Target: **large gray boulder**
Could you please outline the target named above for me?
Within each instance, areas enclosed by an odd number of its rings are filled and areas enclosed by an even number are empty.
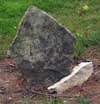
[[[47,85],[48,86],[54,83],[63,77],[69,74],[69,73],[71,62],[70,54],[72,53],[73,47],[75,40],[75,39],[70,31],[66,29],[56,22],[56,20],[45,12],[35,7],[30,7],[26,12],[21,22],[16,36],[8,52],[8,55],[16,61],[17,67],[22,73],[26,78],[33,80],[34,83],[38,83]]]

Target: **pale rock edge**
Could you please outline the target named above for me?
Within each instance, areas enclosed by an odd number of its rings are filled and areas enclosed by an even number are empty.
[[[49,87],[48,88],[49,93],[51,91],[55,91],[58,93],[56,94],[61,94],[62,93],[68,89],[73,87],[76,86],[80,86],[89,79],[90,75],[91,76],[93,72],[93,63],[91,62],[83,62],[73,68],[72,73],[69,75],[61,79],[61,80]]]

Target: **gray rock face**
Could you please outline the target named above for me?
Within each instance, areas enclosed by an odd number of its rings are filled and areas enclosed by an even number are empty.
[[[9,50],[8,55],[14,59],[16,61],[18,69],[20,69],[24,76],[25,74],[26,78],[29,78],[33,80],[33,82],[37,83],[46,84],[47,86],[52,84],[60,79],[66,75],[70,74],[69,73],[69,67],[71,63],[71,60],[69,56],[72,52],[74,41],[75,43],[75,38],[73,37],[71,32],[70,32],[60,25],[50,16],[45,12],[35,7],[30,7],[26,12],[22,20],[20,25],[16,36]]]

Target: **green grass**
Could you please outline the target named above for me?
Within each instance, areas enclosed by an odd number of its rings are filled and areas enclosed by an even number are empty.
[[[6,53],[6,51],[11,43],[16,34],[16,33],[18,26],[19,23],[27,8],[32,5],[35,6],[36,6],[46,11],[57,19],[58,23],[59,22],[70,30],[76,35],[77,39],[77,41],[75,49],[75,55],[77,56],[81,55],[81,54],[87,47],[95,45],[100,45],[100,0],[0,0],[0,57],[4,56]],[[86,4],[88,6],[88,10],[83,9]]]
[[[74,51],[74,56],[78,58],[82,55],[87,48],[92,46],[96,46],[100,47],[100,34],[98,33],[93,33],[88,36],[84,36],[84,33],[83,35],[81,34],[76,34],[76,42],[77,40]]]
[[[90,104],[87,98],[85,97],[81,98],[80,97],[79,102],[81,104]]]
[[[38,103],[38,104],[72,104],[66,101],[60,100],[60,99],[48,99],[48,100],[41,101],[41,103]],[[81,98],[80,96],[79,98],[76,98],[77,102],[79,102],[78,104],[90,104],[88,100],[86,97],[83,97]],[[20,104],[33,104],[32,101],[30,98],[24,98],[24,99],[22,99],[22,101],[20,102]],[[15,102],[14,104],[16,104]],[[37,104],[37,103],[36,104]]]
[[[32,104],[32,102],[30,98],[24,98],[21,102],[20,104]]]
[[[64,102],[63,100],[55,99],[50,99],[52,100],[47,100],[46,102],[46,100],[41,104],[72,104],[66,101]],[[79,98],[81,97],[75,99],[78,101],[76,102],[80,102],[77,104],[90,104],[87,98],[85,97]]]

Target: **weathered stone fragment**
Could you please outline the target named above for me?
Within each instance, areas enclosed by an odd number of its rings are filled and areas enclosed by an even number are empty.
[[[69,73],[69,67],[71,63],[70,54],[71,54],[73,49],[73,45],[75,41],[75,39],[70,31],[66,29],[60,25],[50,16],[45,12],[35,7],[30,7],[26,12],[21,22],[16,36],[10,48],[8,53],[10,57],[14,59],[16,61],[18,69],[20,69],[24,76],[25,74],[26,78],[28,78],[32,79],[34,83],[40,83],[48,85],[50,85],[57,81],[66,75],[70,74]]]
[[[75,86],[81,86],[84,82],[88,80],[88,78],[92,75],[93,71],[93,63],[91,62],[83,62],[78,65],[79,66],[74,67],[74,68],[71,74],[63,78],[59,81],[53,85],[49,87],[48,88],[48,89],[50,92],[55,91],[59,94],[60,94],[69,89],[70,88],[74,87]]]

